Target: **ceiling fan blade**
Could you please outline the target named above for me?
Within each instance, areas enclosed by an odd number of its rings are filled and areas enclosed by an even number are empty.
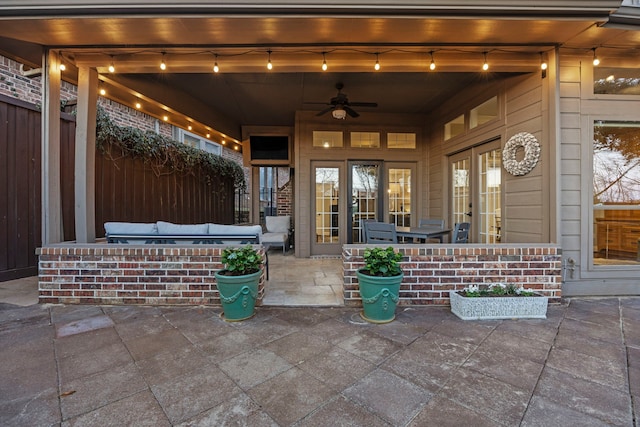
[[[320,116],[330,111],[335,107],[331,106],[327,108],[326,108],[318,113],[317,112],[316,116]]]
[[[350,107],[345,105],[343,108],[349,115],[350,116],[356,118],[354,117],[359,117],[359,114],[351,108]]]
[[[363,107],[376,107],[379,105],[375,102],[351,102],[348,104],[352,106]]]

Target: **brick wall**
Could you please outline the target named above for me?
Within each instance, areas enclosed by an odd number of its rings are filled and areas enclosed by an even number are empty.
[[[449,304],[449,290],[461,290],[470,284],[511,283],[523,285],[549,297],[549,302],[561,302],[561,247],[545,244],[511,244],[484,246],[486,245],[452,245],[393,245],[403,256],[402,265],[404,276],[400,292],[400,305]],[[357,306],[361,304],[356,271],[364,266],[363,254],[368,245],[344,245],[343,250],[344,288],[344,300],[346,306]]]
[[[222,269],[221,256],[224,246],[211,246],[203,247],[166,245],[140,246],[135,245],[79,244],[61,244],[40,248],[37,252],[39,256],[39,302],[61,304],[103,304],[110,305],[133,304],[156,305],[221,305],[214,273]],[[265,273],[260,280],[257,305],[261,304],[264,293]],[[260,247],[260,253],[264,255],[264,250]]]
[[[292,206],[293,194],[292,190],[293,186],[293,180],[289,180],[285,185],[278,189],[277,194],[277,215],[290,215],[293,219],[293,211]]]

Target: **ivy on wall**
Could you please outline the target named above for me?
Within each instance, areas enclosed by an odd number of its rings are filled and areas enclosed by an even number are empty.
[[[110,146],[120,147],[124,153],[133,157],[143,159],[153,170],[157,176],[168,170],[175,173],[192,174],[199,169],[205,173],[212,183],[220,176],[232,178],[236,190],[246,190],[245,176],[242,167],[233,161],[214,154],[203,151],[150,131],[145,132],[133,127],[123,127],[115,124],[104,109],[98,106],[97,112],[96,135],[96,148],[105,155],[111,154]]]

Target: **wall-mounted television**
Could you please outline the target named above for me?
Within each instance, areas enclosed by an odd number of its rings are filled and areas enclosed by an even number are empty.
[[[249,146],[244,149],[244,161],[245,165],[261,165],[265,166],[290,165],[291,149],[289,135],[251,135],[249,139]]]

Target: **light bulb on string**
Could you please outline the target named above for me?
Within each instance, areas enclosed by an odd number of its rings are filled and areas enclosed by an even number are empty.
[[[322,53],[323,57],[322,70],[325,71],[328,69],[328,64],[327,66],[325,52]]]
[[[484,61],[482,66],[482,70],[487,71],[489,69],[489,65],[487,61],[487,52],[483,52]]]
[[[598,66],[600,63],[600,61],[598,57],[597,56],[596,52],[596,48],[593,48],[593,64],[594,66]]]
[[[217,60],[218,55],[216,53],[213,69],[214,73],[218,73],[219,72],[219,68]]]
[[[429,67],[430,70],[432,71],[436,69],[436,65],[434,60],[433,51],[430,52],[431,61]]]
[[[61,71],[65,71],[66,69],[66,64],[65,66],[64,62],[61,62],[59,66],[59,70]]]
[[[166,63],[164,58],[165,54],[163,51],[162,56],[162,57],[160,65],[160,69],[164,71],[167,68]]]
[[[268,50],[268,56],[267,69],[272,71],[273,65],[271,61],[271,50]]]
[[[380,70],[379,55],[380,54],[376,53],[376,61],[374,67],[374,68],[376,71]]]
[[[115,72],[115,68],[113,56],[111,56],[111,60],[110,64],[108,68],[108,70],[110,73],[114,73]]]

